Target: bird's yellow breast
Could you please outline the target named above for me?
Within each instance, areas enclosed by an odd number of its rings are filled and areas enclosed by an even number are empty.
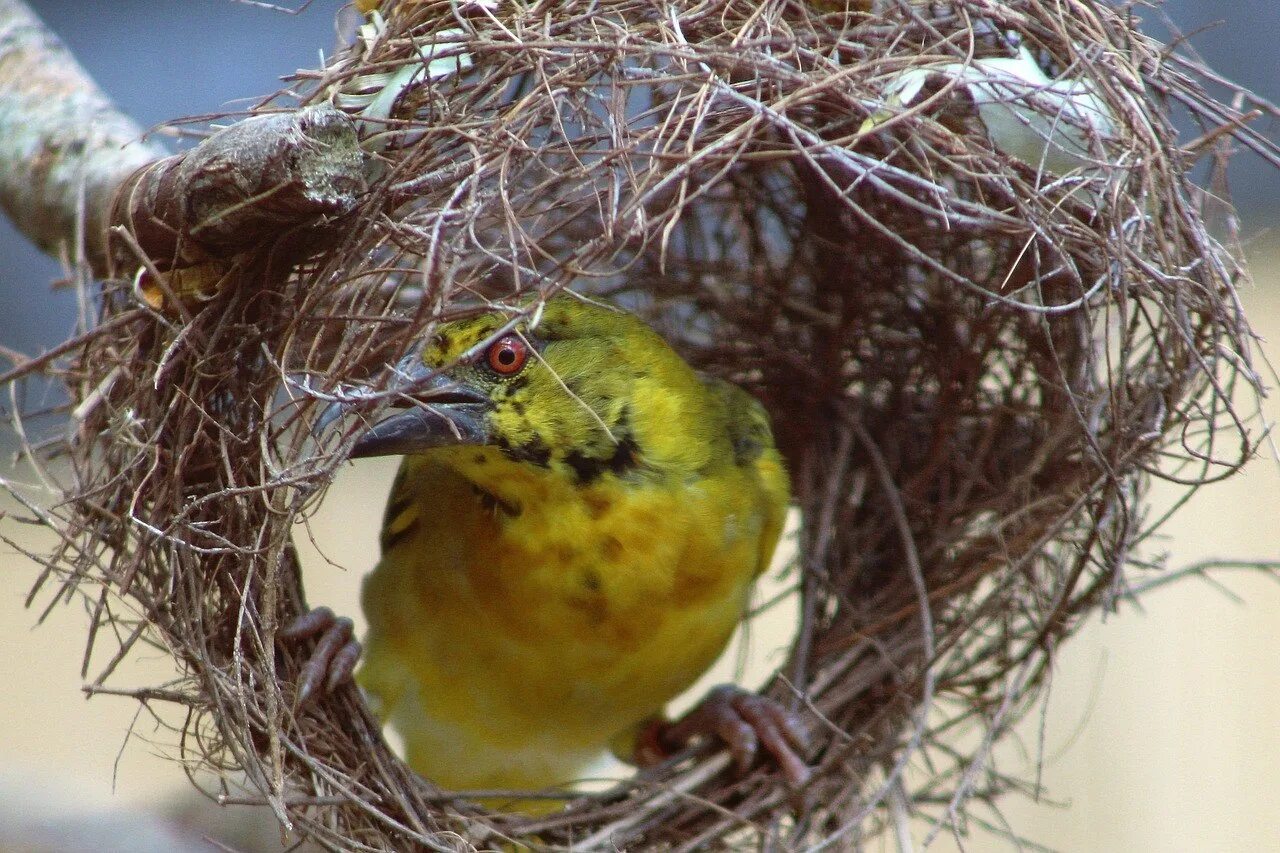
[[[501,311],[439,325],[403,370],[446,395],[370,428],[365,450],[408,452],[389,502],[382,534],[383,559],[366,580],[363,599],[369,626],[360,680],[386,719],[404,736],[410,765],[426,776],[450,788],[538,788],[578,779],[595,756],[693,682],[713,662],[744,613],[752,580],[769,562],[783,524],[789,489],[763,407],[735,385],[698,376],[650,327],[627,313],[562,295],[540,306],[536,321],[510,329]],[[412,401],[422,388],[406,385],[402,397]],[[434,429],[443,422],[458,428],[453,433]]]
[[[370,625],[362,683],[406,738],[410,764],[436,782],[454,788],[535,787],[572,780],[612,737],[654,713],[710,666],[743,615],[751,583],[774,551],[785,503],[782,467],[771,450],[751,465],[726,465],[711,476],[625,480],[608,474],[584,486],[553,470],[511,461],[494,447],[446,448],[405,460],[387,512],[383,560],[366,581],[363,601]]]

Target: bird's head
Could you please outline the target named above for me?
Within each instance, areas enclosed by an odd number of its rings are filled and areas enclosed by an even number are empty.
[[[443,324],[399,365],[393,384],[395,411],[360,435],[351,456],[412,455],[447,446],[492,446],[512,460],[559,470],[579,483],[592,481],[607,473],[624,476],[661,467],[700,466],[711,442],[687,440],[708,430],[707,396],[699,378],[665,341],[636,317],[621,311],[564,296],[549,300],[534,320],[511,323],[511,315],[495,312]]]

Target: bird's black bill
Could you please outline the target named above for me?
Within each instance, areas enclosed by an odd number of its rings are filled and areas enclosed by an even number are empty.
[[[419,403],[412,408],[399,412],[376,424],[360,436],[352,447],[350,458],[357,458],[418,453],[432,448],[450,445],[485,444],[488,438],[483,409],[475,404],[449,403]]]
[[[391,390],[398,395],[392,401],[397,408],[387,417],[372,426],[356,439],[349,458],[413,454],[441,446],[486,444],[489,438],[486,414],[490,399],[480,391],[431,372],[416,359],[407,359],[396,371],[401,379]],[[337,416],[353,410],[368,410],[368,405],[357,402],[335,405],[321,417],[321,424],[326,425]]]

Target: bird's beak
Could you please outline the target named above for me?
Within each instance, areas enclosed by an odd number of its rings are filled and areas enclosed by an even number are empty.
[[[490,398],[479,390],[434,372],[415,357],[409,357],[397,367],[397,382],[387,390],[396,394],[390,401],[395,411],[366,430],[356,441],[349,454],[350,458],[413,454],[447,445],[481,445],[489,442],[486,411],[491,405]],[[373,408],[370,403],[356,401],[334,404],[325,411],[317,426],[318,431],[343,414]],[[370,396],[375,401],[385,396],[380,394]]]

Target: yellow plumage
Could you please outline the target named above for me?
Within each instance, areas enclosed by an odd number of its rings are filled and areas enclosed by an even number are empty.
[[[412,364],[438,388],[467,389],[451,406],[467,414],[427,420],[443,444],[406,455],[393,488],[382,531],[383,558],[364,583],[363,602],[369,625],[363,666],[357,676],[381,715],[404,736],[410,766],[447,789],[538,788],[572,782],[621,735],[624,740],[713,663],[744,613],[753,579],[767,567],[782,528],[788,500],[787,478],[760,404],[735,386],[699,377],[655,332],[629,314],[563,297],[548,302],[535,328],[520,327],[489,344],[508,318],[494,313],[441,326]],[[370,439],[357,455],[406,452],[400,431],[392,441]],[[456,434],[440,439],[441,425]],[[429,404],[434,390],[417,394]]]

